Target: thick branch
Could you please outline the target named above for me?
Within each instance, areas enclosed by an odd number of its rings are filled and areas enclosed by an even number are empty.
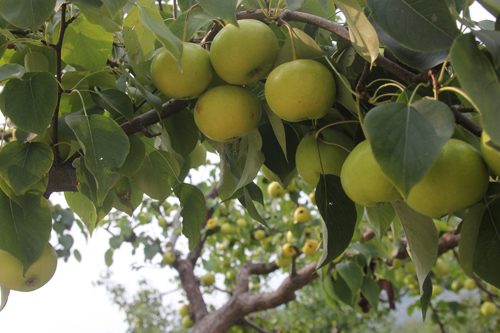
[[[204,300],[199,286],[199,282],[195,275],[194,276],[193,266],[189,260],[181,260],[177,259],[172,266],[178,271],[182,286],[185,291],[191,307],[192,311],[192,318],[196,323],[201,321],[208,313],[205,301]]]
[[[438,256],[448,251],[453,249],[458,246],[458,242],[460,238],[460,235],[455,235],[455,229],[445,233],[440,237],[438,247]],[[407,241],[408,240],[404,239],[400,241],[401,248],[400,246],[400,251],[397,255],[396,258],[400,259],[404,259],[408,257],[408,252],[407,254],[406,247]]]
[[[248,262],[243,265],[238,271],[236,281],[236,289],[233,295],[239,295],[248,292],[249,279],[250,275],[255,274],[262,275],[266,275],[278,269],[278,267],[274,261],[270,264],[262,263],[256,263]]]
[[[482,127],[478,125],[462,114],[458,109],[454,107],[450,107],[455,118],[455,122],[460,125],[461,125],[476,136],[481,137],[482,131],[483,131]]]

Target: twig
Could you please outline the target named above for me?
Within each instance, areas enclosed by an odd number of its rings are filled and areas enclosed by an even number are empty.
[[[366,100],[370,99],[370,96],[366,88],[366,81],[370,73],[370,69],[371,65],[369,62],[366,62],[362,73],[358,81],[358,83],[356,87],[356,91],[361,97],[362,98]]]
[[[472,121],[463,115],[460,110],[452,106],[450,106],[451,111],[452,111],[455,118],[455,122],[460,125],[462,126],[475,135],[479,137],[481,137],[482,132],[483,128]]]

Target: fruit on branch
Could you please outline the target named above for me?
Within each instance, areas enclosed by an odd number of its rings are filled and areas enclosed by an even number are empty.
[[[498,312],[498,308],[497,307],[494,303],[489,301],[485,301],[482,305],[481,304],[480,311],[483,315],[488,317],[493,315],[497,313]]]
[[[490,136],[483,130],[481,138],[481,152],[486,163],[493,172],[498,176],[500,176],[500,152],[494,148],[488,145],[491,140]]]
[[[318,183],[321,174],[330,174],[340,176],[342,166],[349,154],[348,146],[352,147],[352,140],[346,135],[338,131],[330,131],[329,134],[333,139],[332,143],[335,143],[336,145],[326,143],[322,140],[315,138],[315,132],[310,132],[303,137],[298,146],[296,152],[296,166],[300,175],[307,184],[312,187],[316,187]]]
[[[293,238],[293,234],[292,231],[287,231],[286,238],[286,239],[288,243],[292,243]]]
[[[226,278],[229,280],[234,280],[232,279],[236,278],[236,271],[232,269],[231,269],[226,272]]]
[[[285,196],[286,192],[283,188],[277,181],[272,181],[268,186],[267,190],[269,195],[273,198],[282,198]]]
[[[158,225],[163,228],[163,229],[167,227],[167,222],[165,218],[162,217],[158,219]]]
[[[453,281],[451,285],[451,289],[456,292],[460,290],[462,287],[462,283],[458,280],[454,280],[456,281]]]
[[[282,246],[282,256],[287,257],[292,257],[297,253],[293,244],[287,243]]]
[[[401,198],[401,195],[391,181],[385,176],[380,167],[373,154],[369,141],[365,140],[357,145],[348,156],[343,165],[340,176],[343,189],[349,198],[355,202],[363,206],[370,207],[377,206],[378,204],[397,200]]]
[[[196,124],[201,132],[210,139],[222,142],[230,141],[248,134],[255,128],[260,117],[261,111],[260,104],[255,94],[250,90],[243,87],[228,85],[222,85],[209,90],[202,95],[198,100],[195,107],[194,117]]]
[[[226,222],[221,225],[221,233],[225,235],[228,235],[234,233],[234,229],[232,225],[231,224]]]
[[[277,258],[276,257],[275,262],[278,267],[284,267],[289,266],[292,262],[292,257],[290,257],[282,256],[281,258]]]
[[[182,72],[169,52],[164,47],[156,54],[151,63],[151,75],[153,82],[159,91],[171,98],[180,99],[191,99],[199,96],[208,89],[212,81],[214,73],[209,54],[204,48],[199,45],[187,42],[183,42],[183,50],[181,58]]]
[[[47,283],[53,276],[57,267],[57,255],[54,249],[50,243],[47,243],[41,255],[28,269],[24,277],[23,274],[23,267],[22,263],[8,252],[6,251],[0,250],[0,284],[9,289],[24,292],[29,292],[38,289]]]
[[[248,226],[246,225],[248,225],[246,220],[243,218],[238,218],[236,222],[238,226],[244,228]]]
[[[194,322],[192,320],[189,316],[183,316],[181,323],[181,325],[185,328],[192,328],[194,326]]]
[[[206,273],[201,279],[201,281],[202,285],[206,286],[210,286],[214,284],[215,282],[215,276],[211,273]]]
[[[306,207],[299,207],[295,209],[294,214],[294,220],[300,223],[305,223],[311,220],[311,215],[309,211]]]
[[[395,268],[399,268],[403,267],[404,263],[404,260],[396,258],[394,258],[392,264],[393,267]]]
[[[477,286],[477,285],[474,279],[470,278],[467,278],[464,283],[464,287],[468,290],[474,290]]]
[[[404,270],[406,274],[416,275],[416,269],[414,263],[411,261],[410,261],[405,265]]]
[[[168,252],[164,252],[162,256],[163,257],[162,262],[164,264],[170,265],[174,263],[176,259],[176,257],[174,253],[169,251]]]
[[[202,165],[206,162],[206,158],[207,152],[205,146],[199,142],[198,142],[197,146],[194,149],[189,155],[191,162],[191,168],[197,168]]]
[[[178,309],[179,314],[183,317],[188,316],[191,312],[191,308],[190,306],[186,304],[182,304]]]
[[[282,119],[287,121],[294,122],[311,119],[319,119],[326,115],[330,110],[335,100],[336,94],[336,86],[335,81],[330,71],[323,65],[315,60],[307,59],[300,59],[282,64],[276,68],[270,73],[265,85],[265,96],[271,110]]]
[[[434,266],[433,269],[434,273],[439,276],[448,273],[450,266],[449,264],[441,260],[438,260]]]
[[[310,194],[309,192],[309,199],[310,197],[311,204],[316,205],[315,193],[313,190]]]
[[[213,229],[218,226],[218,220],[214,218],[210,218],[209,220],[208,218],[206,225],[207,229]]]
[[[421,181],[412,188],[406,201],[411,208],[424,215],[431,216],[440,216],[445,215],[465,209],[479,201],[485,194],[488,187],[489,177],[488,171],[486,165],[479,152],[466,142],[455,139],[450,139],[443,147],[436,161]]]
[[[210,49],[210,59],[217,74],[226,82],[237,85],[246,85],[257,81],[263,78],[269,74],[277,57],[279,49],[278,41],[274,33],[265,23],[255,20],[238,20],[239,28],[231,24],[227,24],[214,38]]]
[[[316,251],[319,245],[319,243],[317,240],[313,239],[307,239],[305,244],[302,249],[302,252],[306,254],[307,255],[313,255]]]
[[[266,232],[264,230],[260,229],[259,229],[254,232],[254,238],[257,240],[263,240],[266,236]]]
[[[432,296],[436,296],[440,295],[443,291],[442,287],[439,285],[436,284],[432,285]]]

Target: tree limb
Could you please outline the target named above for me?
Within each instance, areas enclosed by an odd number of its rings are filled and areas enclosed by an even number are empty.
[[[458,246],[458,242],[460,238],[460,235],[455,235],[455,230],[452,230],[445,233],[439,238],[438,251],[438,256],[448,251],[453,249]],[[399,253],[394,257],[400,259],[404,259],[409,256],[406,249],[407,240],[403,238],[400,242],[401,247]]]

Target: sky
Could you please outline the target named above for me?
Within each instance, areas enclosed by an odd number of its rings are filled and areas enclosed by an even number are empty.
[[[0,313],[0,333],[26,333],[30,332],[45,333],[86,333],[90,332],[107,333],[122,333],[126,331],[125,316],[111,301],[104,287],[95,287],[92,283],[99,279],[100,274],[104,273],[107,268],[104,261],[104,254],[109,247],[108,243],[109,235],[106,231],[97,229],[92,238],[87,241],[74,227],[73,232],[75,241],[74,248],[78,249],[82,255],[82,260],[78,263],[73,256],[66,262],[59,260],[57,271],[49,283],[34,292],[24,293],[12,291],[6,306]],[[172,290],[175,286],[165,284],[176,272],[172,269],[167,268],[161,269],[151,266],[138,271],[132,271],[130,266],[134,263],[140,264],[144,263],[142,251],[137,251],[136,256],[131,256],[131,247],[128,243],[123,245],[119,251],[115,251],[114,262],[111,268],[114,282],[122,283],[133,292],[138,290],[137,283],[140,279],[146,278],[153,286],[164,292]],[[479,4],[475,3],[473,7],[472,18],[477,21],[487,18],[492,19],[491,15],[485,12]],[[168,294],[168,302],[176,308],[184,299],[180,291]],[[64,198],[59,194],[53,194],[51,200],[55,203],[64,203]],[[156,234],[160,232],[157,225],[152,222],[151,227]],[[218,276],[216,284],[222,285],[223,276]],[[159,254],[153,261],[157,262],[161,261]]]

